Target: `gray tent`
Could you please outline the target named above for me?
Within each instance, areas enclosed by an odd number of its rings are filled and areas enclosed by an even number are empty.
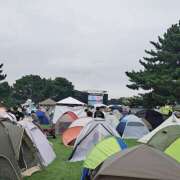
[[[36,171],[40,169],[41,166],[37,151],[33,145],[32,141],[30,139],[22,127],[17,126],[17,124],[11,122],[11,121],[6,120],[2,119],[4,120],[0,120],[0,144],[1,142],[0,151],[0,179],[7,180],[17,180],[21,179],[21,174],[27,174],[25,173],[31,174]]]
[[[180,178],[180,164],[174,160],[167,156],[162,152],[146,145],[139,145],[139,146],[129,149],[126,150],[122,152],[118,153],[106,160],[102,166],[96,174],[94,180],[179,180]]]

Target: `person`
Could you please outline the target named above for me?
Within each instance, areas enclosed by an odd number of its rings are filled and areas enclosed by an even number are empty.
[[[34,123],[39,123],[39,118],[38,117],[34,111],[31,111],[31,116],[33,120]]]
[[[96,110],[94,114],[94,118],[100,118],[105,119],[105,115],[104,114],[100,109],[99,107],[96,107]]]
[[[87,113],[86,111],[87,117],[93,117],[93,113],[91,111],[87,111]]]

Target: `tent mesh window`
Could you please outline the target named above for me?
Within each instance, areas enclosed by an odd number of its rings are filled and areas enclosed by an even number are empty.
[[[126,125],[129,126],[133,126],[140,127],[145,126],[141,123],[137,122],[130,122]]]
[[[18,180],[18,178],[16,174],[14,169],[8,160],[2,157],[0,157],[0,180]]]

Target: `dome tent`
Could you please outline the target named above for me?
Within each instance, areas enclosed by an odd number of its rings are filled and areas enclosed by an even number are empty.
[[[176,180],[180,179],[180,174],[179,172],[180,168],[180,164],[162,152],[156,149],[146,145],[141,145],[134,147],[115,154],[105,161],[92,179],[95,180],[156,180],[154,179],[163,180]]]
[[[138,139],[144,136],[144,135],[149,133],[149,131],[147,127],[143,121],[141,119],[134,115],[127,115],[123,118],[122,119],[117,127],[117,130],[122,137],[122,138],[129,139]]]
[[[39,158],[37,149],[33,146],[33,144],[31,140],[23,128],[12,122],[8,120],[2,119],[4,120],[0,120],[1,128],[1,132],[0,130],[1,135],[4,139],[0,139],[0,143],[4,145],[0,148],[1,153],[0,157],[1,156],[6,158],[2,161],[9,160],[5,162],[8,166],[8,162],[11,164],[13,161],[12,166],[13,168],[11,170],[15,172],[18,176],[15,179],[21,178],[22,173],[22,176],[29,176],[35,172],[40,170],[42,166],[41,162]],[[7,139],[8,137],[8,141],[4,142],[5,139]],[[15,168],[13,167],[13,163],[14,163],[16,167]],[[19,173],[19,168],[20,170],[21,175],[18,175]],[[2,162],[0,162],[0,166],[2,166]],[[6,167],[10,170],[10,166],[8,167],[9,166]],[[11,154],[7,154],[10,153],[11,151]],[[9,147],[9,149],[6,148]],[[14,178],[9,178],[12,179]]]
[[[70,157],[69,156],[69,161],[72,162],[80,161],[85,160],[87,155],[96,144],[100,141],[107,137],[112,136],[119,137],[119,136],[116,130],[109,125],[104,119],[96,118],[85,126],[77,138],[75,143],[73,151]]]
[[[18,122],[25,130],[31,140],[32,140],[33,144],[37,149],[38,150],[41,162],[44,166],[48,166],[55,158],[56,156],[49,142],[46,137],[38,127],[30,121],[32,119],[25,119],[23,120]]]
[[[173,114],[159,126],[155,129],[146,135],[142,137],[142,138],[138,140],[138,142],[143,143],[147,143],[157,132],[165,127],[172,125],[180,125],[180,118],[177,118],[175,114]]]

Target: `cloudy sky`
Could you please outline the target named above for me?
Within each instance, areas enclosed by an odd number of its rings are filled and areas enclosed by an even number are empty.
[[[12,83],[23,75],[32,74],[38,74],[44,77],[54,77],[59,76],[68,78],[74,84],[76,89],[84,90],[91,89],[108,90],[110,97],[130,96],[138,93],[126,88],[128,80],[124,72],[134,69],[139,70],[141,67],[137,61],[144,56],[144,49],[151,48],[149,41],[156,40],[158,35],[162,35],[171,24],[177,23],[180,18],[180,0],[166,0],[113,0],[0,0],[0,62],[4,62],[4,70],[8,75],[7,80]]]

